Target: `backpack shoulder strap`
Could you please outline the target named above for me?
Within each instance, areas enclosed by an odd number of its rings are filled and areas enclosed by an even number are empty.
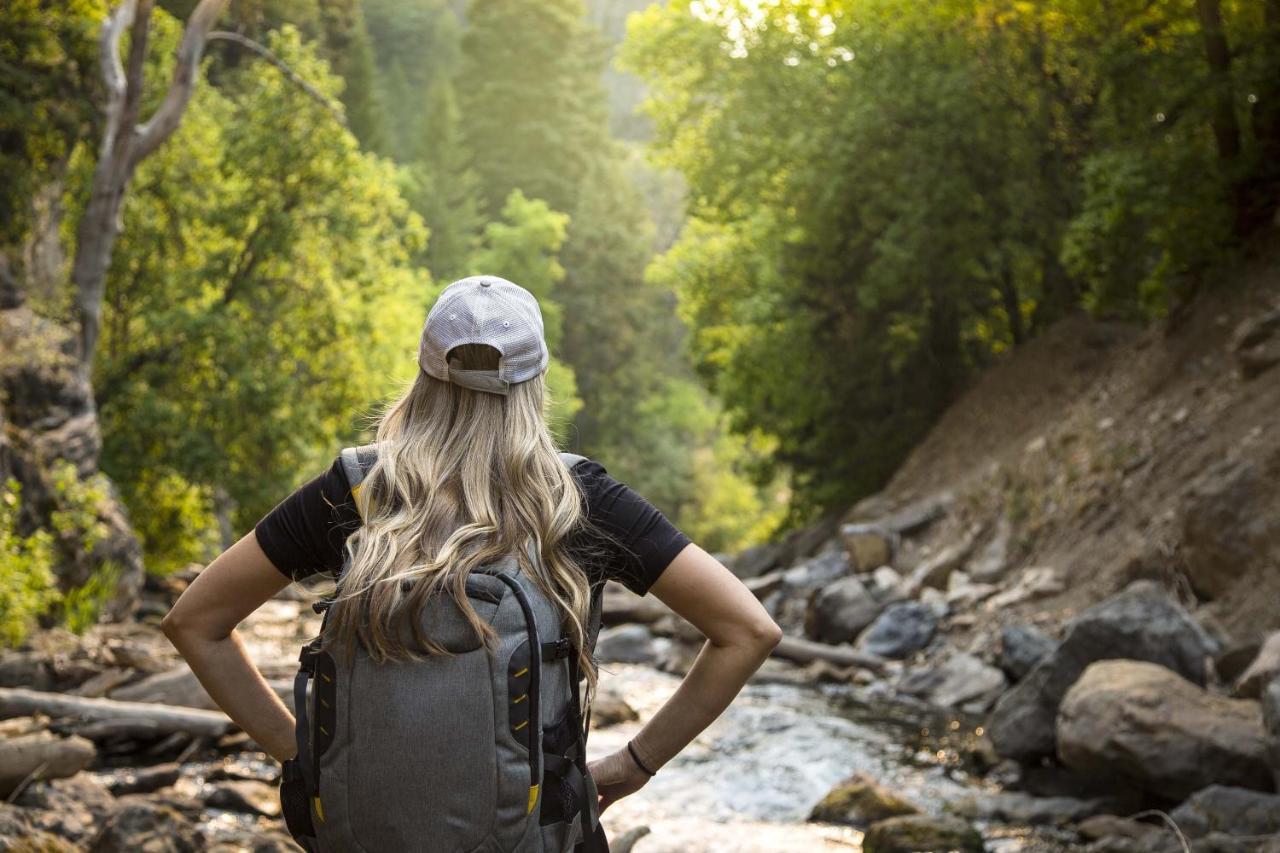
[[[567,468],[571,470],[578,464],[583,461],[587,461],[588,457],[576,454],[561,451],[558,455]]]
[[[377,459],[377,451],[376,444],[368,444],[363,446],[343,448],[340,453],[341,464],[353,499],[357,496],[365,478]],[[357,501],[357,510],[359,505]]]

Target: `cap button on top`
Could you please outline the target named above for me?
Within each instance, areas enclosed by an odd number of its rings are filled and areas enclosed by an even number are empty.
[[[491,282],[486,280],[480,282],[480,286],[485,287],[489,287],[491,286]]]

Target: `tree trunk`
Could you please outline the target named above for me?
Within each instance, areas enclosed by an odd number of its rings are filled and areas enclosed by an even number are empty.
[[[173,78],[159,107],[145,124],[138,124],[145,85],[145,60],[154,0],[123,0],[110,14],[104,24],[100,44],[100,59],[108,96],[105,106],[107,121],[91,185],[90,196],[78,228],[72,275],[80,324],[79,371],[89,377],[101,326],[102,302],[114,247],[122,227],[121,215],[124,199],[138,164],[157,149],[178,128],[193,91],[200,61],[209,33],[230,0],[201,0],[189,17],[177,55]],[[120,61],[120,40],[126,26],[132,30],[127,68]]]
[[[67,694],[38,691],[21,688],[0,688],[0,719],[39,713],[54,717],[71,717],[93,721],[117,721],[144,726],[150,732],[157,735],[179,732],[202,736],[219,737],[232,729],[234,723],[224,714],[219,712],[140,702],[118,701],[108,699],[80,697]]]
[[[1231,69],[1231,54],[1222,21],[1219,0],[1197,0],[1197,9],[1202,29],[1213,97],[1211,125],[1215,139],[1218,157],[1228,186],[1229,199],[1235,214],[1235,231],[1242,235],[1252,228],[1247,189],[1240,172],[1241,132],[1233,101]]]

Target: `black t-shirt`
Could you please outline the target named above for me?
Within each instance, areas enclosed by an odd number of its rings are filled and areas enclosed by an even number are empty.
[[[570,548],[593,584],[614,578],[642,596],[673,559],[691,540],[637,492],[610,476],[600,463],[583,459],[571,470],[583,493],[590,525],[585,526],[570,540]],[[295,580],[319,573],[335,574],[343,563],[345,539],[361,525],[339,455],[327,470],[295,490],[254,526],[259,545],[279,571]]]

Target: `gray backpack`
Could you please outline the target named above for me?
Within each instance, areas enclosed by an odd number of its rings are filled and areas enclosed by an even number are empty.
[[[281,801],[289,832],[308,853],[607,853],[608,847],[599,819],[596,789],[586,767],[585,751],[590,713],[582,714],[577,656],[560,623],[555,605],[519,569],[514,554],[473,571],[465,583],[470,604],[500,635],[495,654],[488,653],[450,595],[443,594],[419,616],[423,631],[454,654],[429,656],[425,660],[375,664],[360,647],[349,666],[345,654],[330,655],[321,646],[332,598],[314,605],[324,615],[320,635],[303,647],[294,691],[298,753],[282,765]],[[374,445],[344,449],[340,457],[351,488],[355,493],[377,456]],[[593,589],[589,639],[591,649],[600,626],[601,586]],[[560,454],[570,468],[584,457]]]

